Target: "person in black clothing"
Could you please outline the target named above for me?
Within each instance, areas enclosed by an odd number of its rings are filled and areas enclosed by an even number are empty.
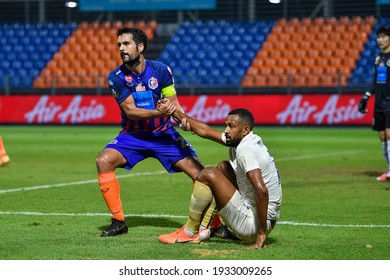
[[[387,169],[383,174],[376,178],[379,181],[386,181],[390,179],[390,26],[380,26],[376,33],[377,37],[377,43],[381,51],[375,58],[374,65],[375,73],[373,85],[372,89],[366,92],[363,96],[358,105],[358,109],[362,114],[367,113],[366,107],[368,99],[375,93],[375,100],[373,122],[372,129],[377,131],[382,145],[382,151],[387,164]]]

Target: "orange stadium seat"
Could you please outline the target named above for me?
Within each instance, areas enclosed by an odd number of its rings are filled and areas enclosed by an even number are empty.
[[[255,58],[252,63],[252,66],[257,69],[259,69],[263,67],[264,67],[265,63],[264,62],[265,60],[261,58],[255,57]]]
[[[126,22],[118,21],[112,22],[108,21],[87,23],[86,21],[79,24],[79,28],[74,31],[72,36],[68,39],[66,43],[61,49],[63,49],[62,53],[71,53],[74,55],[64,55],[63,61],[68,57],[69,63],[62,63],[73,68],[69,73],[78,72],[83,68],[91,68],[95,67],[99,68],[97,73],[106,76],[108,71],[114,68],[120,64],[119,58],[117,58],[118,51],[116,46],[112,44],[115,39],[117,29],[125,26],[130,27],[136,26],[144,30],[147,34],[149,38],[153,38],[157,27],[157,21],[153,20],[148,22],[144,21],[139,21],[135,22],[130,20]],[[89,79],[76,79],[76,78],[69,81],[61,80],[60,83],[63,86],[78,86],[83,85],[84,81],[88,81],[86,86],[93,84]],[[93,63],[95,57],[102,59],[97,62]],[[102,76],[101,80],[105,80],[107,78]]]
[[[314,67],[311,69],[313,76],[319,76],[317,77],[324,75],[325,71],[324,69],[326,68],[318,67]]]
[[[280,81],[279,77],[271,76],[267,78],[266,82],[266,86],[271,87],[279,87],[280,85]]]
[[[285,76],[287,74],[287,70],[284,68],[280,67],[276,67],[272,69],[273,75],[280,77]]]
[[[258,75],[259,73],[258,69],[255,67],[252,66],[248,68],[247,72],[247,76],[251,76],[252,77]]]
[[[285,58],[282,58],[278,59],[278,61],[277,66],[281,67],[285,69],[286,69],[290,66],[290,62],[289,59],[284,57]]]
[[[298,74],[302,76],[310,76],[311,74],[311,68],[307,67],[299,67],[298,70]]]
[[[341,67],[337,70],[340,72],[338,72],[341,76],[345,77],[349,77],[351,74],[351,68],[349,67],[347,67],[343,66],[345,67]]]
[[[318,76],[309,76],[311,77],[307,77],[306,81],[307,85],[308,86],[315,87],[320,86],[320,77]]]
[[[33,84],[34,88],[44,88],[46,86],[45,83],[44,78],[41,76],[39,76],[35,78]]]
[[[258,87],[266,86],[267,85],[266,81],[266,77],[261,75],[259,75],[255,77],[254,80],[253,84]]]
[[[342,64],[346,67],[347,67],[351,70],[355,68],[356,66],[356,61],[358,60],[352,57],[346,57],[342,59]]]
[[[246,76],[245,76],[241,83],[242,86],[245,87],[255,87],[255,85],[252,77]]]
[[[311,57],[309,56],[303,61],[305,66],[310,68],[314,68],[316,63],[316,59],[318,59],[318,57]]]
[[[293,87],[303,87],[307,86],[307,84],[306,77],[300,76],[294,76],[292,79],[291,83]]]
[[[271,68],[267,67],[264,67],[259,69],[259,74],[263,76],[267,76],[271,75],[272,71]]]
[[[268,61],[270,57],[278,59],[275,66],[273,62],[265,64],[274,69],[270,72],[279,77],[288,76],[284,73],[288,73],[295,85],[301,85],[306,84],[310,86],[333,86],[339,83],[345,84],[347,79],[351,74],[353,69],[356,65],[356,61],[360,56],[360,54],[376,20],[373,16],[364,18],[360,17],[342,17],[338,19],[334,17],[324,18],[320,17],[312,19],[308,17],[300,20],[296,18],[290,19],[281,19],[277,21],[262,48],[257,54],[257,58],[261,57]],[[267,75],[269,70],[263,70],[265,62],[256,62],[254,59],[253,66],[261,70],[262,75]],[[261,84],[264,84],[263,79]]]

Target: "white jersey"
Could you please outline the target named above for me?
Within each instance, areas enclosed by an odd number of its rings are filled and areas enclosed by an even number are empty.
[[[269,153],[267,148],[260,137],[251,132],[245,136],[236,148],[231,147],[229,151],[230,159],[230,163],[235,172],[239,192],[252,210],[257,213],[256,202],[256,192],[246,174],[250,171],[256,169],[260,169],[261,171],[264,182],[268,190],[269,198],[267,220],[277,220],[280,215],[280,208],[282,200],[282,192],[279,174],[273,158]]]

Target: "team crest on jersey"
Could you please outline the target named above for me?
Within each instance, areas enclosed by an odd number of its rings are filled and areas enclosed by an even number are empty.
[[[137,93],[138,92],[145,91],[146,90],[145,86],[142,85],[142,83],[139,83],[136,87],[135,89]]]
[[[148,85],[150,89],[156,89],[158,86],[158,82],[156,78],[152,77],[148,80]]]
[[[130,75],[125,75],[125,80],[129,83],[131,83],[133,80],[132,76]]]

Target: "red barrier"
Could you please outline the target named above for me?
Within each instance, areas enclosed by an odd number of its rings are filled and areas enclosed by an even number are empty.
[[[321,95],[247,95],[179,96],[179,100],[186,113],[210,124],[223,124],[228,112],[235,108],[242,107],[246,108],[254,114],[256,124],[265,125],[370,125],[372,116],[374,99],[369,100],[368,106],[369,114],[361,115],[357,110],[357,104],[361,98],[361,94],[345,95],[319,94]],[[15,96],[0,96],[0,124],[7,124],[120,124],[120,111],[113,97],[109,96],[73,95],[56,96],[42,95],[19,95]]]

